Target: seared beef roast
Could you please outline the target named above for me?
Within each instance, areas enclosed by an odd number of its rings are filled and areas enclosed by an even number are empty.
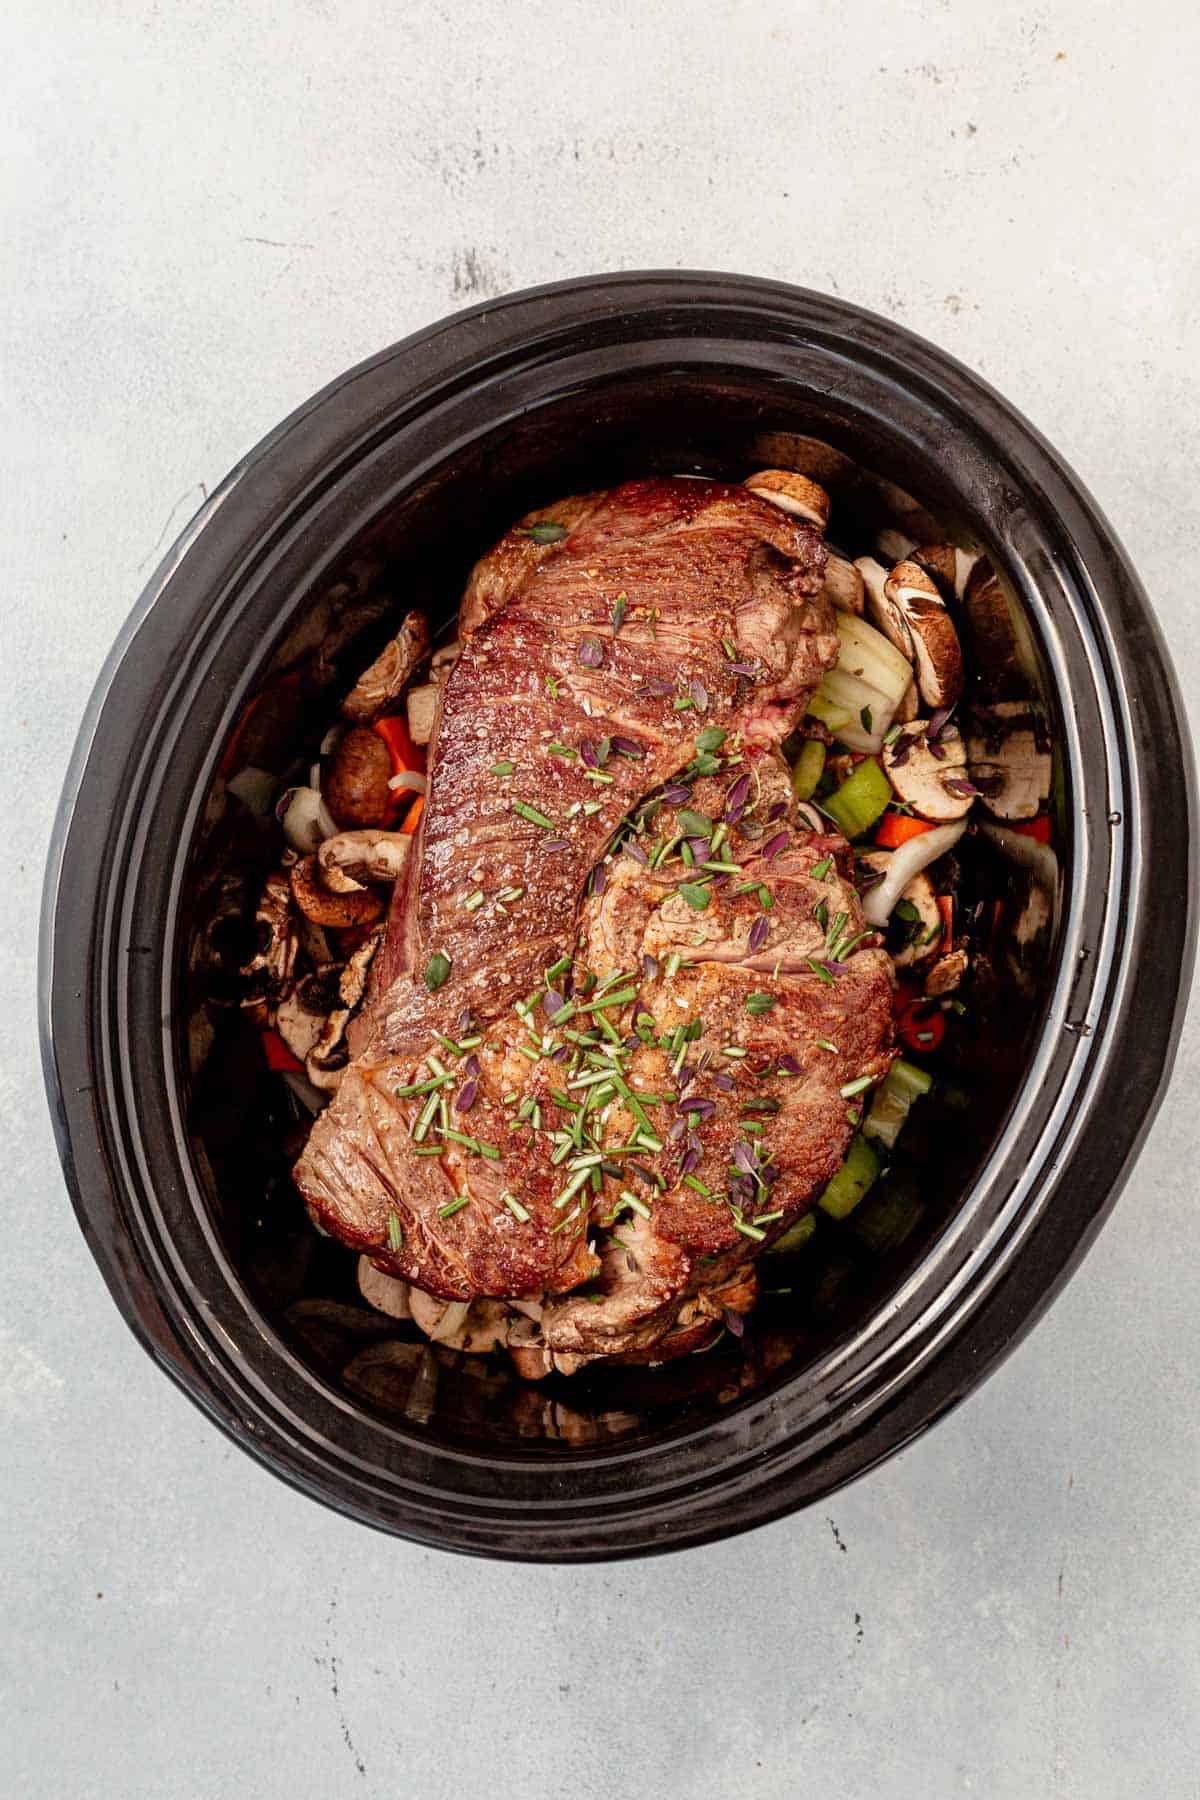
[[[441,1297],[542,1296],[546,1363],[692,1344],[695,1318],[753,1304],[752,1256],[811,1203],[843,1157],[854,1126],[843,1086],[885,1073],[891,1054],[891,963],[865,930],[843,840],[794,828],[787,768],[775,752],[838,651],[832,611],[820,591],[825,551],[815,530],[739,486],[666,479],[633,483],[530,514],[474,570],[463,604],[464,649],[447,682],[430,756],[430,791],[410,880],[399,882],[348,1072],[295,1169],[314,1219],[386,1269]]]

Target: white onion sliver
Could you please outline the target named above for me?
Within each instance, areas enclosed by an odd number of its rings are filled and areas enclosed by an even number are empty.
[[[892,911],[911,880],[955,845],[966,829],[966,819],[932,829],[909,839],[891,853],[883,881],[867,892],[863,900],[863,915],[867,922],[878,929],[885,927]]]
[[[310,787],[298,787],[292,790],[290,801],[283,813],[281,822],[285,837],[291,848],[305,854],[315,851],[324,839],[336,833],[337,827],[317,790]]]
[[[424,795],[427,791],[427,776],[420,772],[403,770],[390,777],[388,783],[389,789],[393,791],[409,791]]]

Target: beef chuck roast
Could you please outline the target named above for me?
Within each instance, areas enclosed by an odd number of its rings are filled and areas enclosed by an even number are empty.
[[[531,514],[476,566],[463,604],[464,649],[447,682],[430,752],[430,790],[410,879],[398,886],[368,1002],[354,1028],[354,1060],[295,1169],[313,1218],[386,1269],[445,1299],[545,1295],[545,1343],[565,1357],[643,1353],[665,1335],[690,1341],[686,1324],[723,1291],[753,1302],[753,1275],[739,1267],[805,1207],[841,1159],[852,1128],[838,1088],[860,1074],[882,1075],[890,1058],[891,966],[881,950],[843,947],[833,968],[817,907],[846,947],[863,929],[841,842],[793,829],[786,771],[774,753],[837,652],[833,615],[820,592],[825,553],[815,530],[738,486],[666,480],[632,483]]]

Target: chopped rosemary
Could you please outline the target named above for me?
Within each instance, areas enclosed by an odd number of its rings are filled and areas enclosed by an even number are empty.
[[[833,863],[833,855],[827,855],[813,867],[810,873],[813,880],[822,881],[828,873]]]
[[[527,1208],[510,1192],[505,1191],[501,1197],[502,1202],[511,1214],[521,1223],[527,1223],[531,1216]]]
[[[400,1216],[394,1211],[390,1211],[388,1215],[387,1231],[389,1248],[395,1253],[400,1251],[403,1246],[403,1233]]]
[[[439,1209],[439,1219],[448,1219],[468,1205],[470,1201],[470,1194],[460,1194],[455,1199]]]
[[[471,913],[484,904],[485,895],[481,889],[477,889],[462,900],[463,908]]]

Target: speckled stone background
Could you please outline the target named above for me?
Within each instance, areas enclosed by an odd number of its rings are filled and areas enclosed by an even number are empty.
[[[1197,1127],[1200,1067],[1193,1024],[1171,1093],[1119,1209],[1064,1298],[992,1381],[931,1436],[826,1507],[702,1553],[613,1568],[535,1570],[457,1561],[369,1535],[290,1493],[226,1444],[150,1365],[121,1324],[75,1228],[58,1171],[33,1046],[34,938],[45,841],[78,716],[110,640],[159,554],[228,465],[290,409],[345,366],[450,309],[537,281],[600,269],[677,266],[741,269],[826,288],[893,315],[977,367],[1037,422],[1097,493],[1142,570],[1191,694],[1199,682],[1200,253],[1196,228],[1200,39],[1194,8],[995,0],[532,4],[227,0],[9,0],[1,18],[0,609],[9,857],[0,923],[0,1100],[5,1217],[0,1266],[0,1791],[16,1800],[526,1795],[942,1800],[1183,1800],[1198,1795]]]

